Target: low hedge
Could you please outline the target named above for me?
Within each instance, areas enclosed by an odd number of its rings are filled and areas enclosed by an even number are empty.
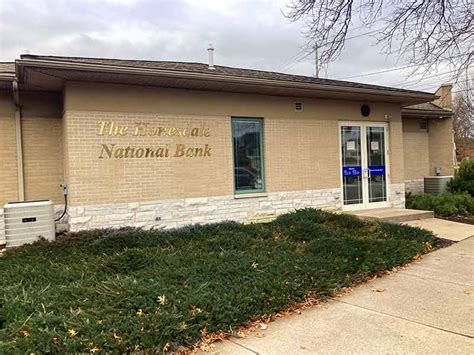
[[[469,193],[445,193],[440,195],[420,194],[407,195],[406,202],[406,208],[412,209],[434,211],[437,215],[445,217],[456,216],[474,216],[474,199]]]
[[[360,221],[350,216],[308,209],[281,216],[272,223],[246,225],[230,222],[201,226],[197,225],[169,231],[131,229],[90,231],[72,234],[53,243],[43,242],[9,251],[0,256],[0,353],[84,353],[101,351],[115,353],[144,352],[153,353],[176,349],[180,346],[192,347],[202,335],[220,331],[229,332],[251,320],[283,310],[310,297],[323,299],[332,296],[343,288],[352,286],[374,275],[406,263],[435,246],[436,240],[431,232],[402,225]]]

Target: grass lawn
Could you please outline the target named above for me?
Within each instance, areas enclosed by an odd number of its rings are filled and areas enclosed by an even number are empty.
[[[0,260],[0,353],[53,352],[136,351],[161,351],[168,342],[171,350],[181,346],[192,347],[200,338],[201,332],[231,331],[250,320],[282,310],[309,297],[326,298],[373,275],[411,261],[416,256],[429,250],[436,241],[430,232],[405,226],[371,222],[361,222],[352,217],[311,209],[307,209],[281,216],[272,223],[248,225],[228,223],[188,227],[171,231],[113,230],[84,232],[71,235],[53,243],[42,242],[3,253]]]

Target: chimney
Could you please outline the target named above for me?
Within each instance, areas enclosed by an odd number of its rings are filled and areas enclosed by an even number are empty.
[[[440,97],[432,102],[444,109],[451,110],[452,108],[452,84],[448,83],[444,84],[442,84],[434,94]]]
[[[213,56],[214,48],[213,49],[212,44],[209,44],[208,51],[209,60],[209,64],[208,69],[214,70],[215,69],[214,64],[214,60]]]

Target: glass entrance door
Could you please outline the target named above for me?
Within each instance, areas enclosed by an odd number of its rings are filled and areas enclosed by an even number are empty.
[[[386,137],[387,125],[383,123],[342,123],[340,126],[340,133],[342,176],[342,183],[343,205],[344,209],[350,209],[384,207],[388,206],[387,187],[387,171],[386,167],[387,157],[387,146]]]

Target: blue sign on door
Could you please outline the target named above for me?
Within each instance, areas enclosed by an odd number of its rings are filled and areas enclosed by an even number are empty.
[[[369,166],[370,175],[375,176],[384,176],[385,174],[385,166]]]
[[[343,168],[343,175],[344,177],[349,176],[361,176],[361,166],[346,166],[344,167]]]

